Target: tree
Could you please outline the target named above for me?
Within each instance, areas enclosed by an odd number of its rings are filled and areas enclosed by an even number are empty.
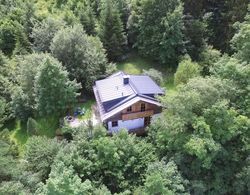
[[[192,62],[190,58],[191,57],[185,57],[179,64],[176,72],[174,76],[174,81],[175,85],[184,84],[188,82],[188,80],[194,77],[196,77],[200,75],[200,67],[196,62]]]
[[[211,0],[213,1],[201,0],[183,0],[184,4],[184,14],[190,16],[194,19],[201,22],[205,22],[207,26],[207,32],[204,34],[208,44],[213,46],[214,48],[219,50],[223,52],[231,52],[230,47],[230,41],[234,35],[235,31],[233,24],[237,21],[242,22],[246,14],[247,10],[247,6],[250,2],[247,0],[240,0],[236,2],[233,0],[217,1]],[[195,33],[187,35],[189,37],[198,37],[202,35],[200,34],[197,33],[201,32],[198,26],[197,32],[196,29],[189,29]],[[209,15],[206,21],[204,18]]]
[[[235,85],[233,87],[237,89],[234,93],[235,93],[235,98],[233,102],[232,103],[237,110],[241,113],[247,116],[249,116],[250,112],[250,98],[249,94],[250,90],[249,88],[250,82],[250,64],[243,63],[239,60],[225,55],[216,63],[211,71],[211,73],[217,77],[218,77],[229,80]]]
[[[249,63],[250,63],[250,24],[250,7],[249,5],[247,16],[246,14],[245,21],[241,23],[237,22],[235,25],[236,29],[237,27],[237,32],[233,37],[231,41],[233,49],[236,51],[236,56],[240,59]]]
[[[94,81],[106,75],[106,73],[110,68],[110,64],[108,66],[105,51],[101,43],[98,38],[90,37],[83,31],[82,26],[78,25],[73,27],[69,27],[61,30],[57,32],[54,38],[51,46],[51,50],[53,54],[58,60],[62,62],[63,66],[65,66],[68,72],[71,79],[75,79],[79,82],[81,82],[83,87],[91,92]]]
[[[96,22],[96,17],[93,9],[91,5],[91,1],[87,0],[82,1],[68,2],[70,8],[79,19],[84,29],[88,35],[95,35],[96,33],[96,28],[95,30]]]
[[[11,103],[13,110],[15,116],[25,122],[28,118],[33,116],[37,114],[36,111],[36,105],[35,82],[35,76],[38,74],[39,70],[43,63],[45,63],[46,59],[50,59],[53,60],[51,56],[48,54],[41,54],[33,53],[35,54],[31,54],[18,57],[15,60],[15,67],[14,71],[15,79],[13,86],[9,87],[10,88],[11,99]]]
[[[50,17],[49,17],[39,22],[37,22],[35,23],[33,28],[32,29],[31,38],[32,38],[34,42],[33,44],[34,50],[42,52],[50,52],[50,46],[53,38],[58,30],[64,28],[65,24],[63,21],[54,19]]]
[[[53,115],[60,116],[64,113],[67,108],[76,101],[77,92],[80,87],[75,81],[70,81],[68,77],[68,73],[62,66],[58,61],[52,58],[47,58],[43,64],[42,64],[38,73],[35,80],[35,88],[36,104],[38,113],[43,116],[49,115]]]
[[[11,99],[11,94],[10,89],[11,81],[10,81],[13,75],[13,68],[9,62],[9,60],[5,57],[1,51],[0,52],[0,126],[7,120],[11,118],[12,116],[12,111],[10,103],[9,103]]]
[[[30,51],[30,44],[27,35],[25,34],[25,30],[21,24],[18,21],[12,20],[8,18],[4,18],[0,23],[0,50],[2,50],[5,55],[10,56],[13,54],[21,54],[26,53]]]
[[[46,59],[51,58],[49,59],[53,60],[51,56],[48,54],[42,54],[35,53],[27,55],[26,55],[19,57],[16,59],[17,63],[16,73],[17,77],[17,81],[20,87],[28,99],[28,105],[34,114],[35,106],[36,102],[35,101],[35,91],[34,87],[35,82],[35,78],[39,71],[39,70],[43,63],[45,63]]]
[[[5,113],[6,107],[6,102],[1,96],[0,98],[0,128],[1,128],[6,119]]]
[[[152,124],[149,131],[160,157],[173,158],[181,172],[190,182],[190,193],[205,193],[210,192],[216,194],[228,193],[235,194],[236,190],[232,186],[236,179],[237,174],[242,170],[242,167],[246,166],[248,154],[247,144],[249,137],[248,129],[249,123],[249,118],[245,115],[241,115],[234,105],[237,104],[234,97],[238,97],[237,92],[240,89],[234,86],[234,82],[220,77],[209,77],[205,78],[198,78],[190,79],[187,84],[179,87],[176,94],[162,98],[162,103],[167,108],[163,113],[162,117]]]
[[[137,39],[137,46],[139,50],[140,54],[150,57],[155,60],[163,64],[175,64],[180,54],[184,52],[183,37],[183,33],[182,31],[184,26],[182,18],[183,16],[183,8],[182,3],[178,0],[147,0],[142,2],[141,13],[139,17],[139,21],[138,25],[139,29],[139,33]]]
[[[116,5],[118,10],[119,10],[121,21],[122,21],[124,30],[126,30],[127,26],[127,23],[130,12],[130,6],[131,0],[114,0],[114,2]]]
[[[128,18],[127,24],[128,38],[128,42],[129,46],[136,46],[136,43],[139,32],[139,20],[142,13],[141,14],[142,8],[142,1],[140,0],[131,0],[130,5],[130,14]]]
[[[211,46],[206,45],[202,52],[201,51],[200,56],[199,63],[201,67],[201,73],[204,77],[205,76],[210,74],[212,69],[216,62],[218,62],[221,56],[221,52],[215,49]]]
[[[126,44],[126,38],[124,32],[123,25],[120,16],[120,14],[117,8],[115,3],[111,0],[106,0],[108,1],[105,1],[100,14],[100,20],[98,34],[100,38],[103,43],[103,45],[107,52],[108,59],[112,61],[116,61],[120,60],[122,56],[124,51],[124,47]]]
[[[29,117],[33,115],[33,110],[29,103],[29,98],[27,94],[25,94],[21,87],[17,86],[16,86],[13,91],[12,95],[11,96],[11,104],[13,111],[14,116],[22,121],[26,121]]]
[[[10,134],[8,130],[7,129],[0,131],[0,183],[5,182],[11,181],[15,176],[16,175],[20,174],[20,173],[17,166],[18,162],[18,151],[16,146],[10,139]],[[1,193],[1,189],[0,191]]]
[[[72,194],[89,194],[89,195],[93,193],[93,187],[90,181],[88,180],[87,180],[83,182],[81,180],[77,175],[74,170],[73,167],[68,167],[66,166],[61,162],[51,168],[53,169],[52,170],[49,176],[49,178],[46,182],[46,184],[39,188],[36,192],[36,194],[48,194],[46,195],[59,194],[63,195]]]
[[[39,136],[34,136],[30,138],[29,138],[25,146],[26,147],[24,155],[25,165],[25,170],[30,171],[33,173],[39,173],[40,177],[40,181],[44,181],[49,178],[48,177],[50,173],[51,169],[51,166],[54,161],[54,159],[56,156],[61,147],[63,147],[63,144],[58,142],[56,139],[50,139],[45,137]]]
[[[168,162],[166,165],[164,161],[160,161],[162,162],[157,162],[150,164],[147,170],[145,182],[145,190],[145,194],[188,194],[188,191],[186,190],[188,182],[187,180],[183,179],[177,168],[176,164],[172,161]]]
[[[161,72],[155,69],[151,68],[148,70],[143,70],[143,74],[148,76],[152,78],[157,84],[161,85],[163,81],[163,77]]]
[[[29,193],[29,192],[25,190],[23,185],[20,182],[16,181],[11,181],[7,182],[2,182],[0,185],[0,194],[11,195],[25,194]]]
[[[110,137],[106,137],[106,134],[100,133],[101,129],[100,129],[99,133],[96,132],[92,134],[88,129],[83,129],[83,131],[78,131],[73,137],[74,141],[69,145],[58,155],[55,163],[59,162],[63,162],[68,165],[72,165],[76,171],[77,175],[79,175],[83,181],[87,180],[96,181],[98,185],[105,184],[112,193],[117,192],[121,192],[125,190],[131,190],[134,186],[141,185],[143,181],[145,171],[149,162],[155,161],[156,157],[154,154],[153,146],[144,140],[137,139],[134,135],[130,135],[124,130]]]
[[[186,42],[185,47],[186,45],[187,53],[191,56],[192,60],[199,60],[201,52],[203,51],[206,45],[207,34],[208,34],[207,30],[207,26],[206,21],[204,18],[204,17],[201,19],[197,19],[195,18],[191,15],[186,15],[184,21],[185,28],[184,31]]]
[[[6,94],[7,89],[6,91],[8,80],[8,78],[10,74],[10,71],[9,71],[11,68],[8,63],[8,59],[7,58],[3,53],[4,52],[0,51],[0,96],[7,98],[8,95],[9,97],[8,93]]]

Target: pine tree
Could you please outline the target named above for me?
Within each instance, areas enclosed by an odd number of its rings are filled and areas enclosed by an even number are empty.
[[[115,5],[112,1],[112,0],[105,1],[105,2],[100,15],[100,17],[99,36],[103,43],[104,47],[107,51],[108,58],[112,61],[116,61],[120,59],[122,55],[124,50],[124,46],[126,45],[126,39],[119,11]]]
[[[84,29],[88,35],[95,35],[96,33],[95,28],[96,20],[94,12],[91,6],[89,1],[86,1],[82,2],[78,2],[74,11],[75,15],[79,18],[80,21],[83,26]]]
[[[35,84],[35,90],[37,106],[38,113],[42,116],[51,115],[55,115],[60,116],[66,110],[69,105],[75,103],[76,97],[78,94],[76,93],[80,87],[75,80],[70,81],[68,77],[68,73],[58,61],[52,58],[48,58],[45,62],[41,67],[39,72],[36,77]]]

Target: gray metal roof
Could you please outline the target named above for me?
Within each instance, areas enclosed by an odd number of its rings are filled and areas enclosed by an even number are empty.
[[[100,98],[102,102],[105,102],[129,96],[135,94],[135,92],[130,85],[124,85],[123,82],[123,77],[122,75],[118,75],[116,76],[110,77],[102,80],[96,81],[96,87],[98,91]]]
[[[131,75],[130,78],[131,86],[132,84],[135,90],[136,90],[138,94],[146,94],[144,95],[151,94],[164,94],[163,90],[148,76],[140,75]]]
[[[112,75],[107,78],[102,80],[96,81],[95,90],[98,94],[98,98],[100,101],[105,112],[108,112],[122,103],[125,103],[126,101],[131,99],[137,96],[141,96],[142,95],[149,99],[153,99],[154,101],[154,96],[164,94],[163,90],[148,76],[142,75],[128,75],[123,72],[120,71]],[[129,80],[128,84],[124,84],[123,79],[124,77],[129,78]]]

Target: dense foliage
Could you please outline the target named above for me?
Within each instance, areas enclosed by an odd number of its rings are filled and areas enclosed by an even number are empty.
[[[184,176],[189,180],[192,193],[206,193],[210,192],[214,194],[244,194],[249,190],[247,181],[242,183],[240,189],[236,187],[239,181],[239,177],[248,165],[249,149],[249,129],[250,125],[249,114],[249,95],[237,93],[249,93],[249,72],[250,68],[249,64],[244,66],[236,60],[224,56],[215,66],[216,68],[213,72],[213,76],[205,78],[195,78],[190,80],[186,85],[179,87],[176,95],[164,97],[162,101],[168,109],[164,111],[162,117],[151,127],[150,132],[160,156],[167,158],[173,158],[179,167]],[[237,81],[237,75],[241,75],[239,81]],[[225,61],[224,65],[221,61]],[[238,82],[242,83],[239,86]]]
[[[250,194],[250,189],[250,118],[250,18],[247,0],[84,0],[0,0],[0,194],[66,194],[125,194],[146,195],[161,194]],[[93,97],[92,87],[95,81],[108,76],[116,70],[116,63],[134,55],[139,55],[153,63],[154,68],[140,67],[142,74],[150,76],[154,81],[166,89],[166,95],[158,97],[163,106],[162,114],[147,128],[147,136],[140,137],[130,134],[124,129],[108,137],[104,126],[94,126],[91,122],[77,129],[64,124],[64,117],[77,106],[77,99]],[[55,132],[51,132],[51,120],[55,120]]]
[[[77,26],[65,28],[57,32],[54,37],[50,48],[54,56],[61,61],[66,68],[69,73],[71,79],[76,79],[77,81],[82,83],[83,87],[90,91],[95,80],[99,79],[100,77],[104,77],[108,71],[109,66],[108,65],[105,52],[99,39],[95,37],[91,37],[84,33],[82,26],[78,25]]]
[[[195,62],[192,62],[190,58],[190,57],[187,56],[179,63],[178,67],[174,76],[174,81],[175,85],[184,84],[186,84],[190,78],[196,77],[200,75],[200,69],[199,65]]]
[[[183,40],[184,36],[182,30],[184,26],[182,19],[183,15],[183,7],[182,3],[178,0],[150,0],[144,1],[141,7],[141,15],[139,15],[138,28],[137,46],[141,54],[149,56],[153,59],[163,64],[168,64],[176,62],[178,57],[183,52]]]

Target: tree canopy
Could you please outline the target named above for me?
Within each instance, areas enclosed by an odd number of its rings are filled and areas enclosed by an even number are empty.
[[[17,0],[0,0],[0,194],[46,194],[50,195],[59,194],[129,195],[202,194],[250,194],[250,118],[250,15],[249,0],[87,0],[41,0],[37,1]],[[93,86],[97,80],[108,77],[116,70],[128,73],[148,75],[164,90],[165,94],[155,97],[161,106],[159,115],[151,115],[151,124],[146,126],[144,136],[137,136],[126,129],[110,134],[106,123],[99,122],[98,109],[102,109],[95,105]],[[134,115],[140,115],[145,113],[130,113]],[[111,120],[117,120],[115,115]]]
[[[105,51],[103,48],[102,44],[98,38],[89,36],[83,30],[81,25],[77,25],[77,26],[65,28],[57,32],[53,40],[50,48],[54,57],[56,57],[66,68],[69,73],[70,79],[76,79],[77,81],[82,83],[83,87],[89,91],[91,91],[92,87],[94,81],[101,77],[105,76],[109,66],[106,57]]]

